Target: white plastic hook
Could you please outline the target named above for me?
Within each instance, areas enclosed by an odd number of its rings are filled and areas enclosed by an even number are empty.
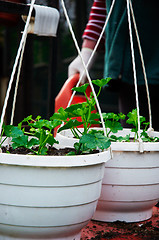
[[[60,16],[59,11],[55,8],[39,5],[34,4],[35,16],[33,19],[32,17],[29,26],[28,33],[37,34],[35,35],[42,36],[50,36],[55,37],[56,35],[57,30]],[[22,18],[25,22],[26,17],[27,16],[22,16]]]

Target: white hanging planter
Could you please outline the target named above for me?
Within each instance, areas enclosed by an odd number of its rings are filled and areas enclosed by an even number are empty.
[[[102,180],[104,171],[105,162],[110,159],[110,151],[106,151],[100,153],[87,155],[71,156],[40,156],[22,155],[2,153],[0,155],[0,230],[0,240],[45,239],[72,240],[72,239],[79,240],[81,230],[89,221],[92,217],[96,209],[97,201],[100,196]]]
[[[102,190],[95,214],[94,213],[93,219],[102,221],[107,222],[111,222],[119,220],[129,222],[136,222],[145,220],[151,218],[152,214],[152,209],[159,200],[159,143],[143,143],[143,148],[144,152],[142,154],[139,150],[139,142],[113,142],[111,146],[113,153],[113,157],[110,161],[105,164],[105,171],[102,186]],[[71,137],[71,132],[67,131],[63,131],[62,133],[57,134],[57,138],[64,144],[65,141],[70,147],[77,140]],[[119,131],[118,135],[125,135],[129,133],[132,134],[129,129],[124,129],[123,131]],[[151,132],[155,136],[159,136],[159,132]]]
[[[111,158],[110,149],[106,151],[94,154],[71,156],[39,156],[10,154],[0,153],[0,240],[48,239],[61,240],[80,240],[80,233],[82,228],[86,226],[94,214],[101,191],[102,181],[104,175],[105,163]],[[31,14],[35,0],[32,0],[29,13],[16,58],[6,95],[2,112],[0,124],[0,134],[1,136],[4,118],[11,88],[16,71],[18,71],[12,111],[11,116],[11,126],[13,123],[16,97],[22,61]],[[92,89],[98,108],[100,114],[101,111],[93,86]],[[91,85],[91,80],[89,79]],[[102,114],[101,119],[102,122]]]

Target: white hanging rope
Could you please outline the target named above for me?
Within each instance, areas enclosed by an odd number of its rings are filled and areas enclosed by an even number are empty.
[[[12,111],[11,116],[10,125],[13,125],[13,122],[15,110],[16,100],[18,88],[19,81],[21,69],[23,57],[25,46],[27,36],[26,35],[25,39],[21,53],[20,59],[19,63],[17,76],[15,88],[13,102],[12,107]]]
[[[148,103],[149,116],[149,120],[150,124],[149,123],[149,128],[152,129],[152,116],[151,109],[150,96],[149,92],[148,83],[146,71],[144,62],[143,55],[140,42],[139,36],[136,23],[133,9],[131,0],[130,1],[130,7],[133,21],[134,25],[134,27],[137,39],[139,51],[140,53],[141,60],[143,71],[145,83],[147,95]]]
[[[71,33],[73,40],[79,56],[80,56],[82,63],[84,67],[84,71],[85,71],[90,85],[92,90],[93,95],[95,99],[96,103],[100,116],[103,129],[104,133],[105,137],[106,135],[106,131],[104,122],[100,106],[99,105],[99,104],[94,88],[90,77],[87,69],[87,66],[86,66],[80,51],[80,49],[77,42],[75,35],[73,31],[72,26],[69,19],[65,5],[63,0],[61,0],[61,2],[65,16]],[[79,80],[77,87],[80,83],[80,82]],[[95,50],[92,54],[96,51],[96,47]],[[114,4],[115,0],[113,2]],[[89,63],[91,60],[90,58],[90,60]],[[108,20],[107,21],[108,23]],[[81,81],[81,78],[80,79]]]
[[[90,63],[91,62],[94,55],[100,43],[102,37],[104,33],[108,22],[112,12],[114,6],[115,0],[113,0],[112,4],[110,8],[110,10],[108,14],[104,25],[100,35],[96,44],[90,57],[87,64],[86,65],[87,70]],[[80,78],[76,86],[77,87],[78,87],[82,79],[85,72],[85,69],[80,76]],[[75,94],[75,91],[74,91],[69,101],[68,105],[69,107],[71,103]]]
[[[4,120],[5,115],[7,106],[10,93],[16,70],[18,64],[19,58],[23,48],[23,45],[25,45],[27,33],[28,29],[31,16],[33,9],[33,5],[34,7],[35,0],[32,0],[30,7],[28,16],[22,37],[20,43],[17,54],[13,68],[11,76],[8,87],[6,94],[2,111],[0,123],[0,136],[2,132],[2,127]]]
[[[106,131],[104,122],[100,107],[98,101],[93,85],[87,69],[85,63],[81,54],[80,49],[77,42],[75,35],[73,31],[72,26],[69,19],[65,5],[63,0],[61,0],[62,5],[66,19],[71,33],[73,40],[75,44],[75,46],[77,50],[83,64],[84,68],[86,72],[87,77],[92,90],[92,92],[94,96],[98,110],[100,115],[101,121],[103,128],[104,134],[106,137]]]
[[[139,143],[142,142],[140,135],[140,120],[139,105],[138,93],[137,84],[136,68],[135,62],[134,49],[133,43],[132,30],[131,22],[130,13],[130,11],[129,0],[125,0],[127,1],[127,6],[128,22],[129,28],[130,42],[131,48],[132,62],[133,66],[134,82],[135,87],[136,103],[137,110],[138,122],[138,129]]]

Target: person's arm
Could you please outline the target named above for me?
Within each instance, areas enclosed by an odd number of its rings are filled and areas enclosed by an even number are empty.
[[[89,17],[89,20],[87,24],[82,37],[83,39],[87,39],[95,41],[97,41],[100,35],[104,25],[106,18],[106,5],[105,0],[94,0]],[[104,35],[101,40],[101,44],[104,44],[105,40]]]
[[[91,40],[86,38],[83,40],[82,48],[87,48],[94,49],[95,45],[96,45],[96,41],[95,40]]]
[[[82,37],[83,38],[83,42],[81,52],[81,54],[85,63],[86,64],[87,64],[90,57],[94,48],[99,37],[105,22],[106,18],[106,11],[105,0],[94,0],[89,17],[89,20],[85,30]],[[83,64],[82,64],[80,56],[77,56],[73,62],[69,65],[68,71],[68,75],[69,77],[77,73],[78,73],[82,74],[84,70]],[[89,71],[95,59],[96,54],[95,53],[94,57],[90,63],[88,67],[88,69]],[[86,79],[86,74],[84,74],[82,79],[82,83],[84,83]],[[104,45],[104,35],[101,41],[101,46]]]

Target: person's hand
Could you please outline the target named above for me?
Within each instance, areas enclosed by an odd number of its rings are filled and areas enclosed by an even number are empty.
[[[77,73],[79,73],[81,77],[82,73],[83,75],[83,76],[81,80],[81,84],[84,84],[85,83],[87,78],[86,76],[86,72],[84,67],[80,56],[77,56],[69,66],[68,71],[68,77],[69,77]],[[88,62],[90,57],[91,57],[91,55],[93,51],[92,49],[88,48],[82,48],[81,53],[82,57],[84,61],[84,62],[86,66]],[[93,56],[93,58],[89,64],[87,68],[88,72],[90,70],[95,58],[95,56]],[[95,54],[96,56],[96,53]]]

